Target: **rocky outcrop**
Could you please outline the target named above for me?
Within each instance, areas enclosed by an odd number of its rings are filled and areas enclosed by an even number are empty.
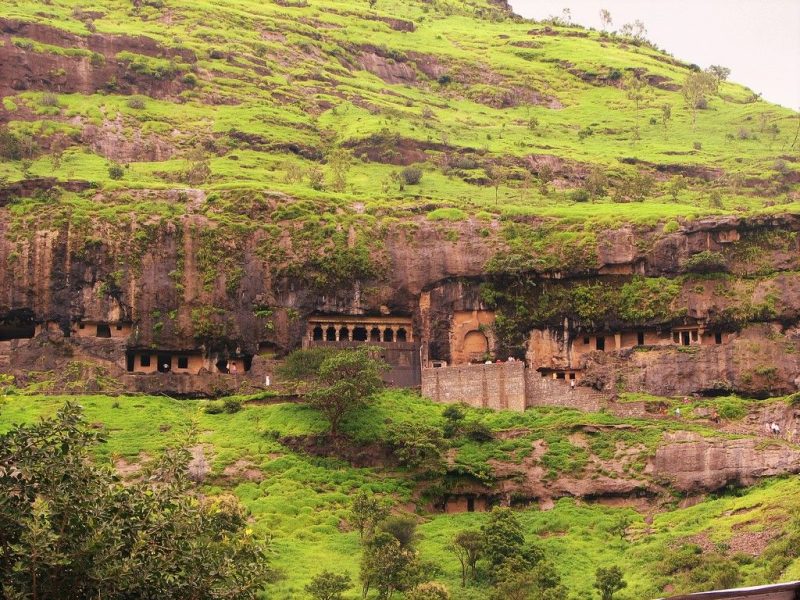
[[[682,492],[693,493],[712,491],[730,485],[746,486],[763,477],[800,472],[800,449],[777,441],[765,444],[756,439],[722,440],[707,439],[692,432],[665,433],[665,443],[658,448],[655,455],[646,468],[644,472]]]

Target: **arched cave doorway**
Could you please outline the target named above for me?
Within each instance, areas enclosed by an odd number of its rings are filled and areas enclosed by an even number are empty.
[[[393,329],[389,328],[384,329],[384,334],[383,341],[386,342],[393,342],[394,340],[394,333]]]
[[[315,341],[322,341],[324,337],[324,333],[322,327],[318,325],[313,329],[313,333],[312,333],[314,342]]]
[[[370,341],[373,342],[380,342],[381,340],[381,334],[380,330],[376,327],[375,327],[371,329],[370,334]]]
[[[471,359],[479,359],[488,353],[489,346],[487,337],[482,331],[476,330],[472,330],[465,335],[463,347],[464,353]]]
[[[358,341],[362,342],[367,341],[368,337],[368,333],[366,328],[358,326],[353,329],[353,341]]]
[[[326,341],[336,341],[336,331],[335,327],[331,326],[329,326],[326,331]]]
[[[403,328],[398,328],[396,338],[397,342],[406,342],[407,340],[407,333],[405,329]]]

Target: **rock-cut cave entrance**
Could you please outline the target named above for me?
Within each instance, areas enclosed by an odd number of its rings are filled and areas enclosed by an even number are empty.
[[[0,320],[0,341],[6,341],[20,339],[33,338],[35,334],[35,324],[32,313],[28,311],[21,311],[9,314],[6,318]]]

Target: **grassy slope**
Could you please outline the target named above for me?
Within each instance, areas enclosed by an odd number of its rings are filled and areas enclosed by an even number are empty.
[[[693,127],[680,93],[652,88],[641,112],[642,139],[633,144],[634,108],[621,88],[587,85],[567,69],[603,75],[636,67],[679,85],[689,70],[662,53],[576,29],[557,29],[560,35],[530,35],[540,24],[474,17],[471,8],[440,2],[430,7],[418,2],[379,4],[373,12],[361,1],[314,0],[307,6],[285,6],[252,0],[211,3],[170,0],[162,11],[148,6],[136,14],[126,0],[96,0],[91,6],[105,15],[92,21],[99,33],[151,36],[167,47],[189,48],[199,57],[196,66],[176,62],[177,78],[194,69],[200,82],[171,100],[144,99],[144,109],[128,107],[128,98],[114,94],[58,95],[58,106],[47,106],[39,92],[22,92],[5,100],[13,132],[74,133],[87,123],[120,122],[128,139],[136,130],[163,137],[179,149],[172,159],[157,163],[131,162],[122,182],[108,179],[107,160],[79,143],[67,149],[56,168],[47,155],[38,156],[29,167],[30,174],[90,179],[109,189],[176,187],[164,177],[185,169],[187,150],[214,137],[223,150],[211,158],[212,177],[202,186],[212,190],[274,189],[298,198],[312,198],[328,207],[348,210],[354,200],[366,203],[367,212],[378,213],[433,203],[504,215],[537,214],[575,219],[574,204],[562,193],[542,194],[517,182],[501,188],[497,204],[492,187],[475,185],[444,173],[435,155],[426,163],[422,183],[400,191],[386,180],[397,167],[355,160],[345,192],[313,191],[306,181],[286,182],[287,164],[306,169],[316,163],[278,150],[249,149],[225,136],[233,129],[260,136],[269,144],[297,143],[327,152],[349,142],[385,132],[424,142],[444,142],[456,148],[480,151],[484,163],[506,157],[545,154],[600,166],[613,176],[631,175],[636,169],[619,161],[626,156],[657,164],[699,165],[722,169],[729,175],[763,180],[754,188],[717,182],[724,208],[709,207],[710,186],[697,180],[672,203],[662,182],[644,204],[617,205],[607,200],[580,207],[580,219],[649,221],[708,213],[765,210],[764,199],[754,193],[770,184],[777,157],[790,155],[797,113],[762,102],[746,103],[750,91],[726,82]],[[380,48],[389,67],[415,52],[425,54],[455,81],[445,86],[417,71],[414,84],[389,84],[356,66],[361,44]],[[31,0],[9,0],[0,7],[0,16],[39,21],[82,35],[88,34],[77,0],[54,0],[45,8]],[[563,104],[559,110],[524,103],[510,108],[494,108],[478,101],[516,88],[530,88]],[[365,17],[398,17],[415,22],[415,32],[397,32],[383,22]],[[673,117],[666,135],[649,118],[659,119],[661,104],[670,104]],[[769,210],[798,210],[783,193],[774,192]],[[5,163],[0,170],[12,180],[22,176],[22,163]],[[125,209],[169,214],[169,208],[125,204]],[[20,39],[38,53],[63,51]],[[763,131],[762,117],[781,131],[774,137]],[[576,134],[588,127],[596,133],[582,140]],[[224,52],[230,59],[211,59],[212,50]],[[534,132],[527,126],[532,116],[540,123]],[[750,139],[739,139],[739,131],[746,131]],[[482,168],[469,174],[482,177]]]
[[[349,500],[356,489],[366,488],[393,496],[398,502],[409,499],[413,485],[404,472],[354,468],[340,461],[302,456],[274,441],[276,435],[304,435],[323,431],[324,425],[315,412],[301,405],[248,406],[235,415],[205,415],[202,402],[177,401],[164,398],[87,396],[81,398],[88,422],[107,431],[108,441],[98,452],[101,461],[138,461],[193,429],[205,448],[212,467],[208,490],[212,493],[234,492],[253,512],[256,527],[274,536],[275,563],[287,577],[272,587],[272,598],[297,598],[311,575],[326,567],[357,575],[359,551],[357,534],[342,526]],[[718,497],[687,509],[673,509],[656,515],[651,525],[631,509],[588,505],[564,498],[550,512],[528,509],[518,512],[528,537],[543,544],[555,559],[575,599],[588,597],[592,573],[597,565],[616,563],[624,567],[630,587],[618,596],[629,600],[656,596],[666,582],[681,583],[658,573],[664,555],[687,538],[702,533],[722,545],[737,533],[784,528],[800,491],[800,480],[793,478],[766,482],[739,495]],[[454,591],[458,585],[457,564],[446,548],[457,529],[480,526],[486,515],[473,513],[456,515],[422,515],[420,550],[424,558],[438,563],[442,578]],[[567,411],[530,411],[522,415],[471,410],[468,418],[482,420],[496,430],[528,425],[533,433],[522,441],[529,446],[532,439],[568,435],[570,423],[614,423],[608,415],[588,415]],[[442,407],[403,392],[386,392],[376,406],[347,422],[348,432],[370,431],[369,439],[380,438],[388,420],[439,421]],[[40,415],[53,413],[65,397],[8,396],[0,408],[0,432],[14,423],[30,422]],[[510,446],[495,441],[483,449],[460,448],[459,460],[476,467],[493,455],[507,454],[521,444],[518,439]],[[244,459],[265,473],[261,483],[223,476],[224,468]],[[648,441],[669,426],[628,420],[637,426],[635,442]],[[765,582],[764,563],[757,560],[742,567],[748,582]],[[627,541],[610,531],[622,514],[632,519]],[[458,598],[484,598],[487,590],[476,588],[458,594]],[[785,580],[800,575],[800,561],[796,561],[780,577]]]

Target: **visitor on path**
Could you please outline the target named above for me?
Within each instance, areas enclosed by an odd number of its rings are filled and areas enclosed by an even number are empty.
[[[680,407],[677,407],[675,410],[675,414],[676,418],[680,418],[681,416],[681,412]]]
[[[576,380],[574,379],[570,379],[570,387],[571,391],[574,391],[576,384]]]
[[[238,370],[235,362],[234,361],[231,365],[230,369],[230,373],[234,375],[236,375]]]

